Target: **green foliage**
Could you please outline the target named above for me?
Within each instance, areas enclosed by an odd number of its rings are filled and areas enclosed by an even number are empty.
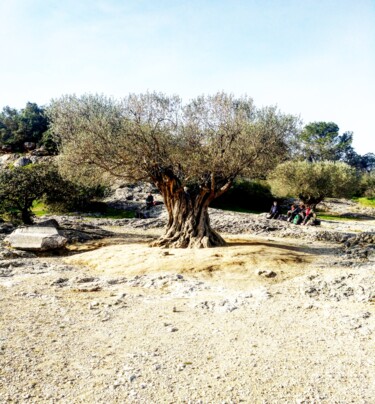
[[[375,170],[375,154],[371,153],[368,153],[364,155],[360,155],[355,152],[353,148],[351,151],[347,153],[344,159],[345,162],[350,165],[354,167],[359,171],[365,173],[369,173]]]
[[[268,178],[273,194],[280,197],[297,197],[305,203],[315,205],[327,197],[351,197],[358,190],[359,178],[355,169],[345,163],[327,161],[312,163],[305,161],[294,162],[289,160],[288,162],[281,164],[272,172]]]
[[[375,198],[375,171],[372,171],[368,173],[364,173],[361,177],[360,185],[359,190],[358,196],[362,196],[370,198]]]
[[[345,217],[334,215],[328,215],[319,213],[319,219],[327,220],[342,221],[356,221],[361,220],[356,217]]]
[[[274,198],[270,191],[270,187],[265,181],[253,181],[242,179],[236,181],[230,190],[217,199],[212,203],[212,207],[221,209],[237,211],[252,212],[262,212],[267,211],[272,204]]]
[[[355,198],[353,199],[361,204],[361,205],[373,208],[375,208],[375,197],[363,197],[359,198]]]
[[[40,145],[44,146],[49,155],[57,155],[58,153],[58,141],[57,136],[53,133],[51,129],[49,129],[43,133],[42,138],[40,142]]]
[[[353,136],[352,132],[346,132],[339,136],[339,128],[334,122],[314,122],[305,126],[303,130],[297,138],[297,156],[310,162],[327,161],[337,161],[345,159],[345,156],[353,151],[352,145]]]
[[[91,202],[94,198],[103,196],[105,191],[104,187],[86,187],[77,185],[62,178],[54,164],[50,164],[44,163],[4,170],[0,172],[0,213],[8,215],[14,220],[19,220],[26,224],[32,223],[33,209],[38,212],[38,200],[43,202],[43,207],[56,212],[65,212],[81,210],[90,210]]]
[[[46,178],[46,191],[43,200],[47,207],[52,211],[62,213],[76,211],[89,211],[93,208],[92,203],[92,199],[103,197],[106,191],[104,187],[100,186],[88,187],[89,186],[80,185],[65,179],[60,174],[56,166],[52,165],[49,169]]]
[[[254,177],[261,176],[278,162],[286,158],[288,152],[289,138],[295,135],[299,122],[296,117],[280,113],[275,107],[256,108],[251,98],[245,97],[237,99],[230,95],[219,93],[212,96],[200,96],[184,106],[178,96],[170,97],[157,93],[132,94],[119,101],[96,95],[68,96],[53,100],[48,110],[54,132],[60,134],[62,155],[60,160],[60,168],[66,177],[85,182],[120,177],[130,181],[152,180],[161,190],[169,180],[177,182],[174,191],[180,192],[185,185],[189,187],[191,195],[210,192],[210,200],[228,190],[235,178],[241,174]],[[80,168],[77,178],[77,164]]]
[[[28,224],[32,223],[32,213],[31,209],[34,201],[41,198],[46,193],[45,172],[45,167],[40,165],[31,165],[24,167],[17,167],[11,170],[4,170],[0,171],[0,213],[7,214],[14,220],[20,220],[25,223]]]
[[[89,212],[87,213],[95,214],[95,216],[98,216],[102,218],[115,219],[134,218],[135,216],[135,211],[131,211],[121,210],[109,207],[105,203],[98,202],[94,203],[93,203],[88,206]]]
[[[52,213],[50,211],[43,201],[37,200],[33,202],[32,207],[32,214],[36,216],[43,216],[47,214]]]
[[[0,113],[0,146],[10,146],[13,151],[23,151],[25,142],[32,142],[38,145],[45,145],[48,150],[56,150],[56,144],[50,135],[47,134],[48,130],[49,122],[44,109],[38,106],[37,104],[28,102],[25,108],[18,111],[7,106]]]

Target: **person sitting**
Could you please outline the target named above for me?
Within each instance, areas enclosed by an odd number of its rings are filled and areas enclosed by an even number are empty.
[[[280,215],[280,208],[277,201],[274,201],[269,213],[269,216],[268,214],[267,219],[277,219]]]
[[[153,205],[154,207],[154,198],[151,192],[150,192],[147,197],[146,200],[146,206],[147,210],[151,208]]]
[[[291,209],[287,211],[287,221],[292,222],[295,215],[297,214],[296,211],[297,208],[295,204],[293,203],[290,208]]]
[[[306,209],[305,210],[305,215],[302,225],[310,225],[315,223],[316,218],[316,214],[313,209],[310,205],[307,205]]]
[[[291,207],[290,212],[289,210],[287,214],[288,218],[287,221],[294,223],[295,218],[300,215],[301,211],[304,209],[302,203],[298,204],[300,205],[293,204]]]
[[[295,209],[294,213],[295,213],[292,220],[293,224],[301,224],[303,221],[305,217],[305,205],[302,203]]]

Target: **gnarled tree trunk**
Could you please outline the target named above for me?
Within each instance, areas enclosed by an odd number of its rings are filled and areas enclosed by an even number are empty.
[[[315,196],[305,195],[299,194],[299,199],[306,205],[310,205],[314,210],[316,206],[316,205],[320,203],[324,199],[324,195]]]
[[[196,193],[185,192],[183,188],[178,181],[172,178],[164,177],[162,182],[154,181],[163,195],[165,205],[169,215],[168,225],[164,236],[152,243],[152,246],[157,246],[177,248],[201,248],[208,247],[225,246],[226,242],[216,231],[211,228],[208,212],[208,206],[215,196],[213,192],[208,189],[201,189]]]

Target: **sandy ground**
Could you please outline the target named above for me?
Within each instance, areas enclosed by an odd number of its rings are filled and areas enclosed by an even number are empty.
[[[155,230],[72,247],[69,258],[46,257],[31,261],[28,267],[12,267],[7,276],[0,277],[0,402],[35,403],[306,403],[374,403],[375,391],[375,317],[374,262],[364,262],[349,268],[340,259],[338,246],[333,244],[240,235],[225,235],[229,247],[200,250],[168,250],[148,247],[146,243],[160,232]]]

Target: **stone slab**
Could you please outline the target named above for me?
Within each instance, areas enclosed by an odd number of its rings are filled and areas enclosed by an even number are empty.
[[[67,239],[59,234],[58,230],[54,227],[29,226],[18,228],[6,238],[6,242],[8,242],[11,247],[22,250],[43,251],[62,248],[67,243]]]

